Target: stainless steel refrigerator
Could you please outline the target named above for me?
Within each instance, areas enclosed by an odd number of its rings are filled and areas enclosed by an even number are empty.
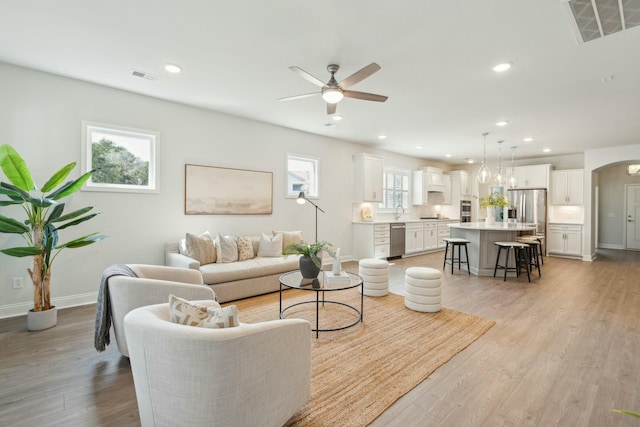
[[[547,214],[546,210],[547,202],[547,194],[546,189],[507,189],[507,199],[515,209],[514,213],[510,212],[510,216],[516,217],[518,223],[524,223],[536,226],[536,233],[546,237]]]

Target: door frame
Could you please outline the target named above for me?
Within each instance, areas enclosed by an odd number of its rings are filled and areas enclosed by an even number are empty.
[[[624,213],[623,230],[623,234],[624,250],[632,250],[636,251],[640,249],[634,248],[629,248],[627,236],[628,236],[628,223],[627,219],[628,211],[628,203],[629,189],[632,187],[636,187],[640,188],[640,184],[624,184]]]

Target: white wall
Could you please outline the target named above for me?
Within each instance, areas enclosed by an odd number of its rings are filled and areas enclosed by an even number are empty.
[[[185,232],[257,233],[276,229],[303,230],[306,239],[314,239],[314,211],[311,205],[301,206],[284,197],[285,183],[285,154],[289,152],[317,157],[320,161],[320,197],[317,203],[327,212],[319,215],[319,239],[330,241],[347,256],[352,253],[351,235],[353,170],[352,155],[361,151],[384,155],[385,165],[413,170],[426,163],[417,159],[385,152],[368,147],[248,120],[0,63],[0,142],[13,145],[25,159],[33,172],[36,183],[40,185],[61,166],[71,161],[80,163],[81,143],[81,121],[85,120],[160,132],[160,194],[79,192],[72,198],[71,209],[93,204],[102,215],[60,236],[62,241],[96,230],[108,236],[106,240],[85,248],[65,251],[54,263],[52,281],[52,295],[55,305],[62,307],[95,301],[101,273],[108,266],[115,263],[141,263],[164,264],[164,243],[183,237]],[[184,163],[268,171],[273,172],[273,214],[258,216],[184,216]],[[28,259],[17,259],[0,254],[0,317],[23,314],[32,306],[32,289],[25,271],[30,264]],[[17,237],[0,234],[0,247],[20,246],[24,243]],[[25,286],[22,290],[12,289],[11,277],[24,276]],[[0,213],[8,214],[9,209],[0,207]],[[140,84],[156,84],[142,80]]]

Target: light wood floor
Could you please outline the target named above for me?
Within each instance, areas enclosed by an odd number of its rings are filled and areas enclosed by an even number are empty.
[[[611,408],[640,409],[640,252],[600,251],[595,262],[546,257],[542,277],[527,284],[526,279],[510,279],[506,282],[492,278],[469,277],[463,272],[445,272],[443,283],[443,306],[495,320],[497,324],[486,334],[435,372],[425,381],[398,401],[374,422],[377,426],[638,426],[637,419],[610,412]],[[58,326],[47,331],[26,332],[24,317],[0,320],[0,426],[139,426],[135,395],[128,360],[120,356],[113,342],[104,353],[97,353],[93,347],[94,305],[59,311]],[[442,252],[395,261],[391,269],[391,288],[401,292],[404,269],[410,266],[441,267]]]

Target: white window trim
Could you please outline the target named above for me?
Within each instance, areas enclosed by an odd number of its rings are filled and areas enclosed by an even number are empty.
[[[386,181],[385,177],[387,173],[402,174],[406,175],[408,178],[408,187],[407,191],[408,195],[408,206],[404,209],[409,209],[411,205],[412,195],[412,173],[411,171],[398,168],[388,167],[390,168],[384,168],[383,173],[383,195],[386,189]],[[387,208],[379,207],[378,212],[384,213],[395,212],[395,206],[393,207],[385,207]],[[384,201],[379,204],[383,205]]]
[[[159,148],[160,134],[156,132],[145,130],[87,121],[82,121],[81,167],[83,174],[93,169],[92,164],[92,142],[91,137],[93,131],[98,131],[115,135],[130,136],[148,140],[150,145],[149,174],[149,184],[144,186],[140,185],[111,184],[107,183],[94,183],[91,179],[83,186],[82,191],[115,192],[152,193],[159,193]]]
[[[307,161],[311,161],[315,162],[315,170],[316,190],[315,194],[310,193],[307,191],[305,191],[305,197],[309,199],[315,200],[319,199],[320,189],[320,185],[319,180],[320,173],[319,168],[320,162],[318,158],[312,156],[293,153],[286,153],[285,158],[285,198],[293,199],[298,197],[299,192],[289,192],[289,158],[295,158]]]

